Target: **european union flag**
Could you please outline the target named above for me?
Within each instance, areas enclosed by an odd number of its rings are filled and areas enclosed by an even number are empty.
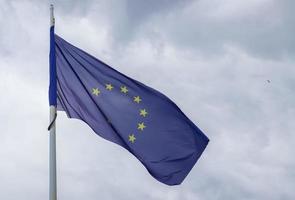
[[[112,68],[106,64],[67,42],[55,34],[55,36],[56,75],[57,105],[58,110],[66,111],[69,118],[76,118],[82,120],[88,124],[96,134],[125,148],[137,158],[146,168],[152,176],[161,182],[170,185],[176,185],[182,182],[197,161],[208,144],[209,140],[198,127],[194,125],[176,105],[168,98],[159,92],[135,80],[128,77]],[[56,95],[52,93],[49,95]]]

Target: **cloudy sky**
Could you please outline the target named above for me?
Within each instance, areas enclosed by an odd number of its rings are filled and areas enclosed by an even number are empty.
[[[204,200],[235,199],[244,200],[295,200],[295,133],[295,96],[294,92],[295,84],[295,29],[294,0],[251,0],[245,1],[223,0],[86,0],[42,1],[0,0],[0,94],[0,138],[0,199],[7,200],[32,199],[48,199],[48,95],[49,3],[55,3],[56,33],[70,42],[97,57],[127,75],[161,91],[168,96],[204,131],[211,141],[200,159],[182,185],[170,187],[156,181],[134,157],[121,147],[99,137],[83,122],[67,118],[64,112],[58,113],[57,130],[58,194],[60,200],[71,199],[103,200],[121,199],[136,200],[140,199],[163,200]]]

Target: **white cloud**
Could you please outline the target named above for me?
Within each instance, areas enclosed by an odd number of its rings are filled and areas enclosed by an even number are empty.
[[[58,190],[60,199],[186,199],[294,199],[295,174],[294,170],[295,162],[293,158],[295,138],[293,133],[295,113],[293,89],[295,85],[293,52],[289,45],[293,40],[293,36],[286,31],[292,30],[291,15],[284,13],[291,1],[262,1],[254,0],[242,2],[227,1],[187,1],[179,7],[153,4],[156,8],[145,12],[145,17],[133,21],[129,18],[133,13],[136,17],[144,7],[139,3],[134,7],[122,0],[118,4],[114,1],[88,1],[80,8],[81,3],[77,1],[71,4],[66,1],[56,1],[56,31],[63,38],[105,61],[120,71],[161,91],[175,101],[181,108],[211,139],[208,148],[182,185],[174,187],[165,186],[154,180],[137,160],[125,150],[96,136],[87,125],[80,121],[67,119],[64,113],[58,113]],[[0,149],[1,162],[0,167],[0,199],[47,199],[48,175],[48,104],[47,100],[48,80],[49,4],[36,1],[0,1],[0,45],[0,90],[1,94],[0,105],[1,134]],[[260,45],[274,40],[270,46]],[[256,20],[259,26],[252,26]],[[264,17],[264,12],[269,13],[268,17]]]

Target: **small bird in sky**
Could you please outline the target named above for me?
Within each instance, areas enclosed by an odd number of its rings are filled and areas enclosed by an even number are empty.
[[[269,83],[272,81],[268,80],[266,81]]]

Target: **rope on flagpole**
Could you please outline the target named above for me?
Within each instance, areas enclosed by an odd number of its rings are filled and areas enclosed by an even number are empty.
[[[57,116],[57,114],[56,112],[53,120],[52,120],[47,129],[49,130],[47,131],[50,131],[53,125],[56,120]]]

